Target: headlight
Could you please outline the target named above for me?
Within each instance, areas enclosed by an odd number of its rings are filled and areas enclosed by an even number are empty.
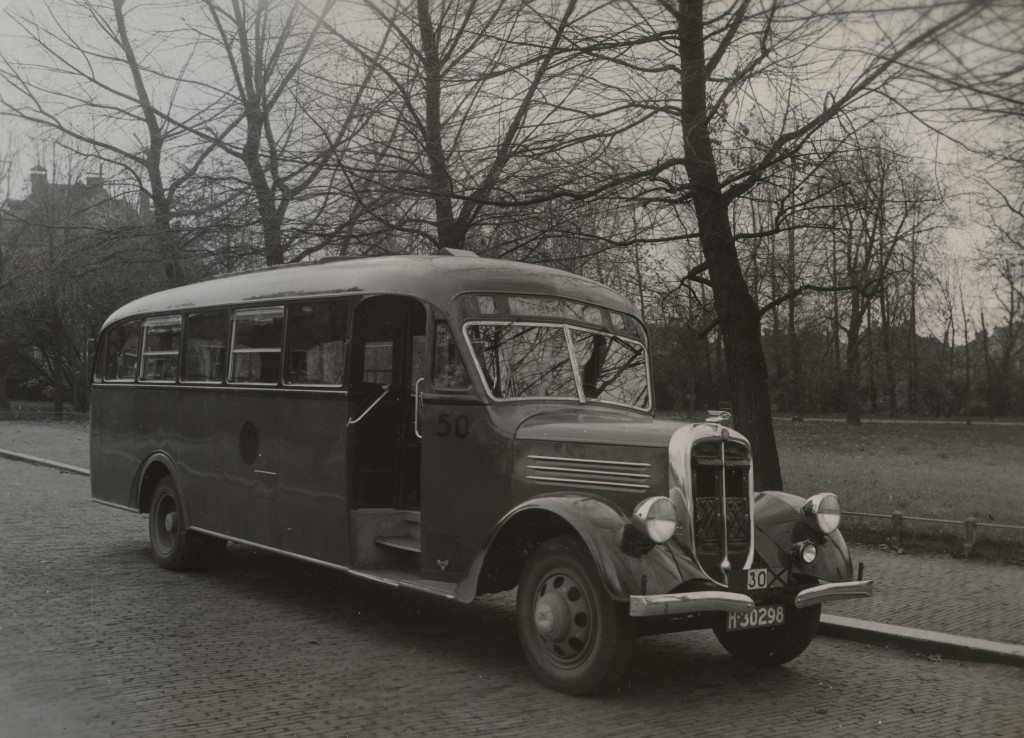
[[[829,492],[811,496],[803,506],[804,511],[821,533],[827,535],[838,529],[841,519],[841,508],[837,497]]]
[[[667,541],[674,535],[677,524],[677,514],[675,504],[668,497],[650,497],[639,503],[633,513],[633,519],[646,533],[650,539],[656,543],[662,543]]]
[[[809,541],[805,541],[793,545],[791,552],[794,557],[806,564],[811,564],[816,560],[817,554],[817,548],[813,542]]]

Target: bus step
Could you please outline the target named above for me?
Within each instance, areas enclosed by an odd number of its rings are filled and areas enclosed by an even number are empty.
[[[420,539],[420,532],[421,520],[420,511],[416,510],[406,510],[404,517],[409,534],[413,538],[417,540],[417,551],[418,549],[418,542]]]
[[[374,543],[380,546],[391,548],[418,554],[420,553],[420,539],[412,536],[379,536],[374,539]]]

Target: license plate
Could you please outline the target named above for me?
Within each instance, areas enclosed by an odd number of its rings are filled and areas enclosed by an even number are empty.
[[[727,631],[744,630],[780,625],[784,623],[784,607],[781,603],[772,605],[758,606],[752,611],[745,613],[727,613]]]

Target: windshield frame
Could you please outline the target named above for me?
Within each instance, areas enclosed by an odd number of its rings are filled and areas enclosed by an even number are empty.
[[[570,322],[533,320],[491,320],[471,318],[462,322],[462,335],[465,341],[475,369],[477,379],[490,400],[497,403],[524,402],[576,402],[581,405],[597,404],[613,406],[646,413],[651,412],[653,406],[652,397],[652,381],[650,355],[646,343],[631,336]],[[469,334],[469,329],[474,326],[495,326],[504,327],[517,326],[547,328],[562,328],[573,373],[577,397],[567,396],[496,397],[493,393]],[[640,348],[644,358],[646,389],[646,403],[642,406],[607,400],[585,397],[582,375],[571,334],[572,331],[580,331],[616,339]]]

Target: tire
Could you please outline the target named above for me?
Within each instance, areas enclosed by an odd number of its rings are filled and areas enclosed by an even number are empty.
[[[181,571],[210,568],[220,561],[226,548],[226,541],[189,531],[184,524],[182,499],[171,476],[165,476],[157,483],[150,506],[149,517],[149,533],[152,553],[159,566],[172,571]]]
[[[726,631],[727,616],[716,619],[713,629],[719,641],[732,656],[739,660],[763,666],[777,666],[791,661],[804,652],[814,638],[820,619],[821,605],[798,609],[786,602],[784,624],[780,626],[738,631]]]
[[[540,681],[551,688],[573,695],[582,696],[607,690],[615,683],[625,667],[632,649],[633,625],[624,604],[613,601],[606,592],[590,554],[577,538],[559,537],[545,542],[528,559],[522,573],[517,594],[517,623],[520,641],[527,659]]]

